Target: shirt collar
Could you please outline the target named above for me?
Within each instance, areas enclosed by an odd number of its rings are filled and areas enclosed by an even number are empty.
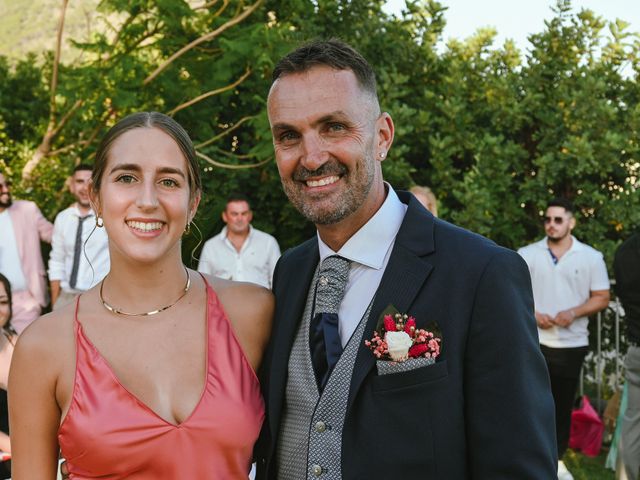
[[[90,208],[86,215],[83,215],[78,207],[78,206],[77,202],[74,202],[72,206],[73,207],[73,211],[76,216],[80,218],[94,215],[94,211]]]
[[[387,190],[387,197],[379,209],[342,247],[338,252],[334,252],[331,248],[324,243],[318,234],[320,261],[331,255],[337,254],[352,261],[378,270],[383,267],[386,254],[393,244],[408,207],[400,201],[396,193],[390,185],[385,182]]]
[[[575,251],[579,251],[583,249],[583,244],[576,239],[573,235],[571,235],[572,241],[571,247],[566,251],[568,252]],[[549,248],[548,239],[549,238],[545,237],[537,243],[541,249],[548,250]]]

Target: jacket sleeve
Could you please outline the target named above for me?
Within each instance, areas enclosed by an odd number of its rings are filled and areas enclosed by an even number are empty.
[[[37,228],[41,241],[48,243],[51,243],[53,231],[53,224],[46,219],[42,214],[39,208],[34,204]]]
[[[505,479],[536,480],[557,478],[557,455],[554,421],[554,406],[547,369],[540,350],[535,320],[530,277],[526,264],[517,253],[501,248],[489,261],[479,281],[475,295],[471,322],[465,357],[465,409],[471,478],[493,480]]]

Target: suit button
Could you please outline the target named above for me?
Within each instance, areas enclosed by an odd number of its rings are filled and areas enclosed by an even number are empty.
[[[313,464],[311,468],[313,474],[318,477],[319,476],[321,475],[323,470],[321,466],[317,464]]]
[[[317,432],[321,433],[325,431],[326,429],[326,425],[324,422],[320,421],[319,421],[315,423],[315,428]]]

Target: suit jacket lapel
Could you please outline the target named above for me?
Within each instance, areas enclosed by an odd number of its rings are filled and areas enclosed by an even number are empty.
[[[396,239],[390,258],[375,296],[370,314],[364,333],[364,338],[371,338],[379,317],[386,307],[391,304],[403,313],[408,312],[414,300],[433,269],[433,265],[424,257],[435,250],[433,238],[434,217],[421,208],[413,196],[404,192],[397,192],[402,202],[408,204],[408,209]],[[364,379],[375,363],[375,357],[362,341],[358,350],[352,378],[349,396],[349,409]]]
[[[269,423],[273,439],[277,435],[286,384],[289,357],[293,343],[303,312],[312,279],[319,260],[319,255],[317,239],[315,238],[298,247],[298,251],[294,252],[288,262],[289,268],[278,272],[276,292],[277,296],[277,310],[273,336],[273,357],[268,374],[270,378],[269,399]]]

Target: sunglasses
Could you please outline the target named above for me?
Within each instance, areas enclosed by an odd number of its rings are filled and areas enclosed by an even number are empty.
[[[548,224],[552,222],[557,225],[560,225],[566,220],[562,217],[555,217],[545,216],[543,220],[544,222],[544,224]]]

